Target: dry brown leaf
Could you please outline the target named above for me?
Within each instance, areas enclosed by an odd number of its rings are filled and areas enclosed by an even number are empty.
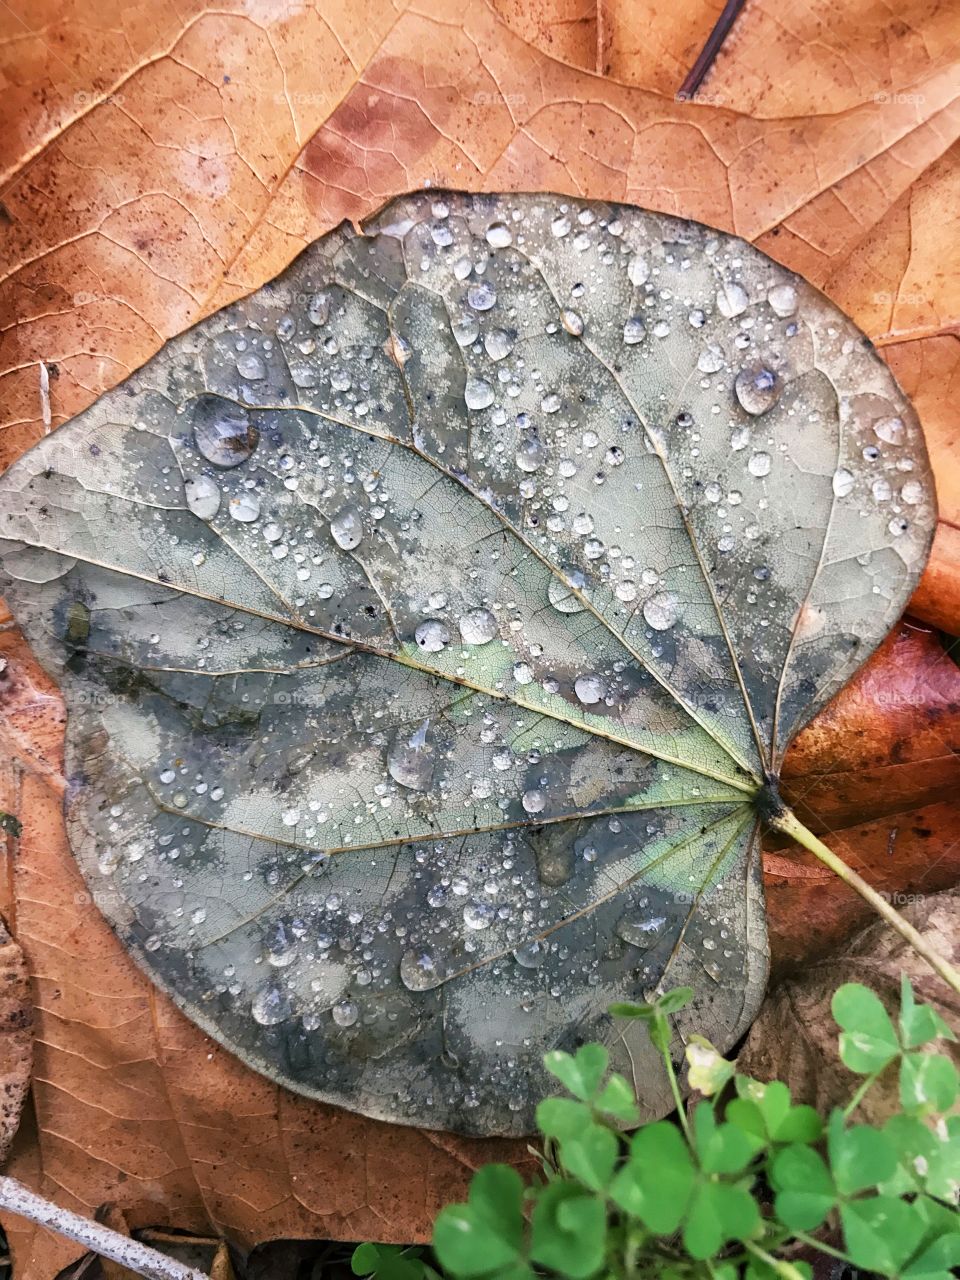
[[[909,976],[920,1002],[932,1005],[950,1025],[955,1025],[960,1011],[960,1000],[944,983],[938,982],[903,940],[879,922],[868,927],[842,952],[815,963],[799,978],[782,983],[769,994],[738,1058],[738,1070],[763,1080],[779,1079],[788,1084],[796,1100],[814,1105],[823,1113],[848,1102],[862,1079],[845,1068],[837,1055],[837,1029],[831,1014],[831,999],[838,986],[846,982],[861,982],[877,993],[894,1017],[899,1006],[901,973]],[[957,957],[960,934],[960,890],[928,896],[902,910],[907,919],[947,956]],[[896,1071],[891,1071],[869,1092],[857,1116],[876,1125],[900,1109]],[[960,1065],[960,1046],[942,1041],[939,1047]]]
[[[938,525],[928,566],[911,601],[911,606],[916,610],[917,616],[951,634],[958,631],[957,621],[960,616],[960,529],[941,520]]]
[[[960,843],[957,839],[956,801],[950,801],[914,807],[884,818],[854,824],[830,832],[831,847],[900,911],[929,894],[952,887],[960,878]],[[871,908],[854,891],[843,884],[810,855],[796,847],[765,853],[764,866],[768,923],[775,975],[795,971],[834,953],[859,928],[875,918]]]
[[[21,949],[0,920],[0,1166],[5,1161],[18,1128],[24,1103],[30,1084],[33,1051],[32,1036],[33,1021],[32,996],[28,972]]]
[[[793,742],[780,780],[787,801],[817,833],[832,832],[864,818],[896,817],[919,803],[955,800],[960,782],[960,671],[936,633],[908,619],[901,623],[838,698],[831,702]]]
[[[478,190],[543,188],[641,203],[734,230],[822,287],[867,328],[916,399],[938,471],[945,523],[915,607],[938,625],[960,631],[960,554],[949,379],[956,379],[960,285],[956,236],[944,213],[956,207],[960,110],[955,61],[960,22],[950,5],[913,3],[895,15],[875,0],[808,0],[785,13],[746,8],[695,104],[672,98],[720,10],[719,0],[680,3],[496,0],[486,5],[355,3],[248,0],[216,7],[13,0],[1,49],[10,123],[4,160],[12,175],[0,208],[6,281],[0,286],[0,377],[9,417],[0,444],[6,462],[43,435],[39,362],[47,363],[55,426],[151,356],[167,337],[273,276],[307,243],[343,218],[360,219],[397,192],[429,183]],[[27,770],[0,780],[26,822],[11,904],[34,979],[39,1041],[35,1095],[39,1140],[20,1139],[12,1172],[81,1211],[116,1201],[132,1223],[221,1230],[243,1241],[297,1234],[407,1239],[423,1236],[438,1205],[459,1191],[472,1164],[515,1149],[382,1125],[281,1092],[210,1043],[136,973],[91,903],[64,842],[57,794],[60,703],[37,669],[21,661],[11,679],[22,682],[3,730]],[[948,853],[950,763],[927,710],[957,701],[946,666],[919,683],[920,722],[885,707],[878,726],[868,689],[851,721],[832,724],[851,744],[830,757],[826,737],[798,742],[793,785],[827,826],[841,825],[866,865],[881,853],[893,818],[857,809],[858,772],[873,773],[903,814],[924,808],[925,843]],[[784,956],[824,889],[791,851],[774,850],[768,873],[774,943]],[[73,1255],[72,1246],[10,1221],[22,1280],[46,1280]],[[910,884],[925,846],[900,824],[890,882]],[[887,656],[887,677],[933,659],[912,649]],[[847,905],[831,895],[833,918],[823,937],[845,926]],[[916,734],[906,759],[891,757],[890,745]],[[860,836],[850,823],[872,819],[876,830]]]
[[[960,841],[957,837],[957,798],[960,782],[960,672],[936,633],[906,620],[847,687],[795,740],[785,763],[781,785],[788,802],[843,857],[899,908],[921,896],[952,887],[960,878]],[[817,960],[844,944],[873,914],[861,897],[798,845],[781,848],[769,840],[764,862],[768,917],[775,971],[783,973]]]
[[[222,1242],[217,1248],[210,1270],[210,1280],[236,1280],[231,1258],[227,1245]]]

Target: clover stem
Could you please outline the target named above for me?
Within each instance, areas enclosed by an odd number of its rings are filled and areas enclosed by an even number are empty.
[[[789,1262],[777,1259],[747,1239],[744,1243],[746,1250],[765,1264],[785,1280],[803,1280],[803,1273]]]
[[[848,1119],[857,1109],[870,1088],[875,1084],[881,1072],[875,1072],[870,1075],[862,1082],[845,1108],[843,1114],[845,1119]]]
[[[852,1266],[852,1261],[848,1255],[811,1235],[795,1228],[793,1235],[796,1240],[833,1258],[844,1262]]]
[[[783,808],[780,812],[767,818],[770,826],[791,838],[812,853],[844,882],[855,890],[930,966],[953,990],[960,994],[960,972],[943,956],[878,892],[802,823],[791,810]]]
[[[689,1145],[693,1146],[693,1142],[684,1102],[668,1048],[660,1048],[672,1094],[675,1104],[679,1121]]]

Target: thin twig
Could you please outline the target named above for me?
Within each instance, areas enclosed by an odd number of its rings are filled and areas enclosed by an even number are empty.
[[[104,1257],[109,1258],[148,1280],[209,1280],[202,1273],[109,1228],[54,1204],[33,1192],[13,1178],[0,1176],[0,1207],[65,1236]]]
[[[726,0],[724,7],[693,66],[685,78],[676,95],[677,100],[688,100],[694,97],[711,67],[746,0]]]

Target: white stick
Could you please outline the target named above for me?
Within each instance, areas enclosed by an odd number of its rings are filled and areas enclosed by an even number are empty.
[[[200,1272],[184,1265],[122,1234],[56,1205],[33,1192],[13,1178],[2,1176],[0,1180],[0,1207],[59,1233],[100,1255],[109,1258],[148,1280],[210,1280]]]

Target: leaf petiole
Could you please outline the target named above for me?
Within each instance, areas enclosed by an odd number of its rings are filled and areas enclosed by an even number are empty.
[[[745,1241],[744,1245],[747,1251],[759,1260],[766,1264],[775,1274],[782,1277],[786,1280],[804,1280],[802,1273],[790,1263],[776,1258],[750,1241]]]
[[[663,1059],[678,1117],[688,1143],[692,1146],[692,1137],[686,1113],[685,1104],[680,1091],[678,1082],[668,1047],[661,1047],[661,1052]]]
[[[853,1095],[850,1101],[844,1109],[843,1114],[845,1120],[849,1118],[856,1110],[870,1089],[882,1073],[882,1071],[873,1073],[863,1080]],[[885,1066],[882,1070],[886,1070]]]

